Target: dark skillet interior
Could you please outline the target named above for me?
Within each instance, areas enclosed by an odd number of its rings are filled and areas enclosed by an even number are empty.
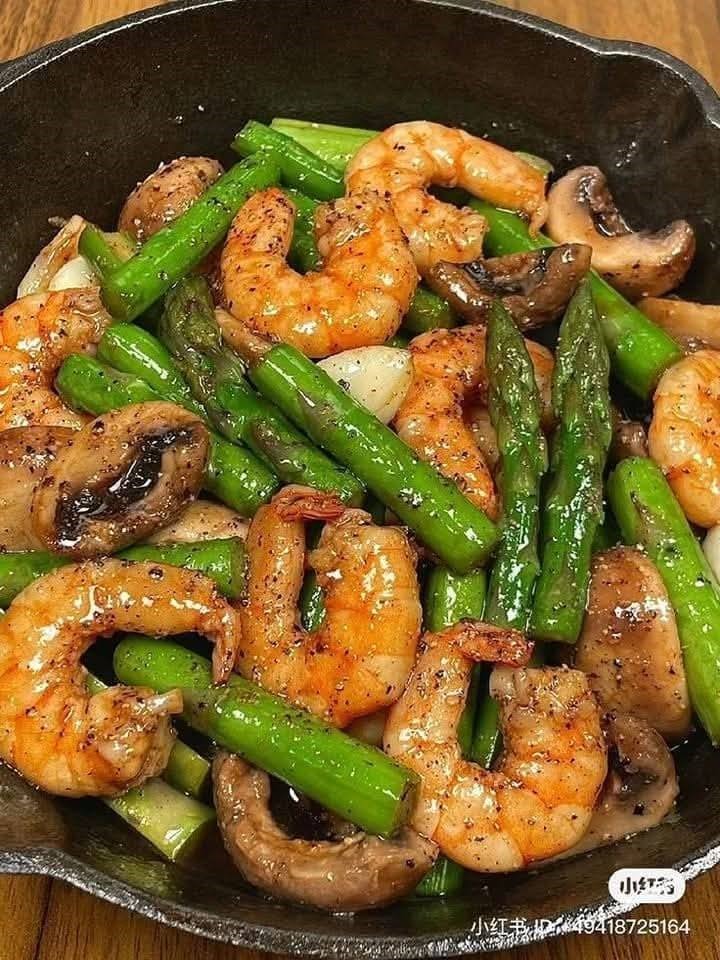
[[[46,218],[80,212],[109,228],[127,191],[162,159],[198,152],[229,161],[228,140],[247,118],[286,115],[378,128],[396,120],[424,118],[455,124],[549,158],[561,170],[578,163],[596,163],[608,173],[622,208],[636,224],[657,227],[676,217],[689,217],[697,231],[699,252],[686,287],[689,296],[720,301],[720,276],[715,267],[715,243],[720,234],[720,125],[717,97],[687,68],[647,48],[601,43],[477,2],[462,8],[413,0],[238,0],[160,9],[38,53],[0,71],[0,115],[4,140],[0,156],[0,301],[9,302],[23,270],[52,231]],[[25,786],[5,768],[0,769],[0,869],[51,872],[143,913],[207,935],[276,951],[353,956],[435,956],[515,944],[540,935],[540,928],[479,930],[479,915],[548,919],[544,933],[567,930],[573,919],[604,914],[608,876],[617,866],[683,864],[690,875],[715,861],[720,832],[720,754],[699,736],[677,756],[682,792],[676,817],[643,837],[536,873],[469,883],[464,894],[449,901],[406,902],[386,911],[336,918],[263,901],[211,858],[189,871],[167,865],[99,803],[51,801]]]

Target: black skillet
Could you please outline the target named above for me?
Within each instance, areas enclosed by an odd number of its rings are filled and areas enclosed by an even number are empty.
[[[622,210],[638,223],[655,228],[677,217],[689,217],[697,231],[699,252],[685,289],[691,297],[720,301],[716,246],[720,231],[720,101],[707,84],[687,66],[654,49],[627,43],[601,41],[476,0],[456,4],[413,0],[192,0],[141,13],[32,53],[0,68],[0,303],[11,301],[23,270],[52,231],[47,217],[79,212],[109,227],[126,192],[162,159],[200,152],[229,161],[229,138],[248,117],[296,116],[374,128],[399,120],[423,118],[459,125],[550,159],[560,171],[578,163],[596,163],[608,172]],[[699,734],[677,756],[682,791],[676,815],[656,830],[583,858],[527,874],[471,881],[463,894],[446,901],[409,901],[379,912],[335,917],[265,901],[241,883],[225,865],[210,859],[185,869],[167,864],[99,803],[58,801],[43,797],[0,766],[0,871],[49,874],[157,920],[223,941],[284,953],[347,957],[433,957],[509,947],[594,924],[625,910],[608,898],[607,879],[617,866],[677,866],[689,879],[720,861],[720,754]]]

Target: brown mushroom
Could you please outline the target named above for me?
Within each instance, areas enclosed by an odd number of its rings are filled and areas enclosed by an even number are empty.
[[[677,286],[689,268],[695,249],[695,237],[691,226],[684,220],[675,221],[659,231],[632,231],[616,207],[603,172],[595,166],[582,166],[572,170],[554,184],[548,196],[548,216],[546,228],[552,239],[559,243],[583,243],[592,246],[592,265],[617,289],[632,299],[648,295],[661,295]]]
[[[606,734],[610,747],[610,771],[587,831],[579,843],[568,851],[564,856],[582,853],[627,837],[658,825],[671,810],[678,794],[678,781],[672,754],[661,735],[641,719],[624,714],[610,715],[606,719]]]
[[[676,299],[665,299],[653,297],[645,297],[638,302],[637,307],[656,324],[661,327],[688,352],[703,348],[720,349],[720,305],[704,304]]]
[[[12,428],[0,432],[0,550],[17,551],[38,549],[43,545],[33,530],[31,520],[31,504],[35,488],[45,475],[47,468],[55,459],[60,449],[76,434],[72,429],[62,427],[31,426]]]
[[[631,457],[649,457],[648,449],[647,432],[644,425],[640,422],[624,418],[617,408],[613,407],[612,414],[612,438],[609,453],[610,463],[617,463],[622,460]]]
[[[393,841],[356,832],[331,840],[311,840],[291,837],[279,826],[270,809],[270,781],[267,774],[251,766],[237,756],[223,754],[213,764],[214,791],[218,822],[225,846],[236,865],[247,880],[260,889],[279,898],[332,911],[356,911],[386,905],[412,892],[433,863],[437,854],[437,846],[406,826]]]
[[[462,264],[439,262],[429,272],[425,280],[436,293],[446,299],[457,313],[469,322],[484,324],[487,320],[489,307],[499,297],[513,316],[519,328],[524,331],[549,323],[560,315],[590,266],[591,249],[581,244],[567,244]]]
[[[222,504],[207,500],[198,500],[191,503],[167,526],[163,527],[147,539],[148,543],[158,544],[179,543],[192,543],[206,540],[235,538],[246,539],[248,530],[248,521],[230,508]]]
[[[147,536],[173,519],[199,492],[207,459],[209,440],[207,429],[198,417],[171,403],[155,402],[132,405],[97,418],[75,434],[57,453],[35,490],[31,505],[33,531],[42,544],[51,551],[78,558],[91,557],[112,553]]]
[[[667,737],[678,738],[686,734],[690,728],[691,710],[675,614],[658,570],[646,555],[633,548],[619,547],[598,554],[594,557],[586,617],[576,650],[575,666],[587,674],[592,688],[605,710],[630,714],[644,720]]]
[[[118,230],[129,233],[139,241],[144,241],[186,211],[223,173],[223,168],[216,160],[205,157],[181,157],[167,164],[163,164],[136,187],[128,197],[119,216]]]

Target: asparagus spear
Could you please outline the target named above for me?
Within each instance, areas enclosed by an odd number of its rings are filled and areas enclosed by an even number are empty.
[[[174,282],[186,275],[201,262],[226,233],[234,216],[250,194],[276,183],[279,171],[277,165],[268,153],[263,152],[257,157],[253,157],[232,167],[222,176],[183,214],[153,235],[132,258],[104,278],[102,286],[103,299],[111,314],[119,320],[132,321],[163,296]]]
[[[494,547],[497,534],[494,525],[482,511],[465,498],[455,484],[443,477],[429,464],[423,461],[390,430],[300,352],[286,344],[272,345],[248,331],[235,331],[233,343],[247,362],[251,380],[265,397],[276,404],[296,425],[364,482],[370,491],[405,523],[455,572],[468,572],[485,561]]]
[[[305,148],[296,140],[274,129],[256,121],[249,121],[233,140],[232,147],[241,157],[251,157],[255,155],[271,156],[278,165],[283,182],[288,186],[298,188],[306,194],[319,200],[329,200],[343,196],[345,191],[342,173]]]
[[[63,362],[56,377],[56,388],[65,401],[74,408],[98,415],[132,403],[165,399],[144,381],[136,377],[117,372],[86,355],[76,354],[69,357]],[[204,483],[205,489],[244,516],[252,516],[261,504],[269,500],[277,486],[275,478],[250,452],[211,433],[210,451]]]
[[[0,553],[0,609],[6,609],[18,593],[35,580],[49,572],[69,562],[67,558],[61,557],[45,551],[26,551],[22,552],[8,552]]]
[[[720,744],[720,589],[699,543],[660,468],[650,458],[628,458],[620,463],[608,479],[607,488],[609,501],[626,543],[641,545],[656,565],[662,577],[676,615],[692,706],[713,743]]]
[[[78,246],[79,253],[85,257],[92,265],[99,276],[103,278],[117,269],[128,259],[135,253],[135,246],[128,240],[124,249],[126,256],[121,256],[117,249],[108,240],[105,233],[93,224],[87,223],[80,236]]]
[[[201,573],[213,580],[222,594],[229,599],[241,599],[245,589],[247,560],[243,540],[234,537],[223,539],[212,539],[194,543],[175,543],[135,545],[121,552],[119,556],[129,560],[154,562],[184,567]]]
[[[412,772],[393,762],[380,751],[352,738],[235,674],[224,688],[214,687],[209,661],[174,643],[135,636],[124,638],[115,650],[114,663],[116,675],[125,683],[148,686],[159,691],[182,688],[185,707],[182,716],[193,728],[283,780],[332,811],[372,833],[390,837],[407,819],[418,779]]]
[[[481,619],[485,600],[486,579],[484,571],[477,571],[464,575],[456,575],[446,568],[437,566],[429,572],[425,585],[425,627],[435,633],[464,619]],[[464,872],[462,867],[448,858],[441,856],[420,883],[416,892],[423,896],[447,896],[460,890],[463,884]],[[468,755],[472,744],[474,719],[480,680],[480,669],[474,669],[466,700],[465,710],[458,725],[457,735],[463,754]]]
[[[604,336],[611,358],[614,375],[634,393],[644,399],[649,397],[664,370],[680,359],[681,352],[673,339],[638,310],[595,272],[591,270],[590,283]],[[279,118],[273,121],[273,126],[317,153],[319,157],[344,170],[348,161],[376,132]],[[542,234],[532,236],[525,221],[518,215],[464,195],[461,199],[486,217],[489,229],[484,240],[487,255],[498,256],[535,249],[554,244]]]
[[[245,367],[236,354],[223,345],[222,336],[215,316],[211,294],[206,281],[197,277],[179,282],[167,296],[165,311],[160,324],[160,333],[186,378],[197,400],[203,404],[214,426],[232,442],[243,442],[286,483],[299,483],[336,493],[346,502],[356,504],[361,501],[364,491],[362,484],[313,445],[272,405],[257,395],[245,378]]]
[[[499,301],[492,306],[489,319],[486,358],[489,386],[489,414],[497,434],[500,457],[500,470],[497,480],[503,508],[500,539],[491,571],[485,617],[491,623],[526,631],[532,607],[532,594],[540,569],[538,554],[539,505],[541,479],[547,467],[547,449],[540,423],[541,403],[533,366],[523,339],[509,313]]]
[[[587,282],[583,282],[571,301],[560,328],[553,379],[553,407],[558,424],[551,445],[551,472],[545,505],[541,574],[537,584],[531,620],[531,631],[537,638],[572,643],[577,640],[585,609],[593,539],[603,516],[602,487],[603,471],[611,437],[610,405],[608,389],[608,353],[602,338],[592,297]]]

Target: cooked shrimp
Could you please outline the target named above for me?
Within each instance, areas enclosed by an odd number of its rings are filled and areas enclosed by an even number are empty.
[[[221,270],[224,299],[232,316],[258,333],[291,343],[311,357],[322,357],[352,348],[383,343],[397,331],[415,290],[418,278],[413,259],[389,204],[372,193],[359,193],[320,207],[316,219],[317,244],[324,261],[321,271],[301,275],[292,270],[285,260],[292,236],[295,210],[291,200],[280,189],[268,189],[252,196],[235,217],[222,253]],[[225,324],[224,331],[232,344],[233,324]]]
[[[182,157],[162,164],[130,193],[119,216],[118,230],[129,233],[139,241],[145,240],[183,213],[222,175],[223,169],[220,163],[213,159],[205,157]]]
[[[649,454],[660,466],[688,518],[700,526],[708,528],[720,522],[720,351],[701,350],[682,359],[664,373],[655,392],[653,416],[648,435]]]
[[[232,668],[238,636],[237,614],[218,594],[210,579],[178,567],[105,559],[66,566],[34,582],[18,595],[0,622],[0,757],[31,781],[49,792],[71,796],[116,794],[162,771],[173,742],[168,718],[182,709],[182,699],[178,690],[160,696],[145,688],[112,687],[91,697],[85,689],[85,671],[79,659],[97,637],[106,637],[117,631],[136,631],[159,635],[197,631],[214,642],[213,665],[216,678],[225,679]]]
[[[433,331],[415,338],[410,345],[413,364],[413,382],[394,420],[397,434],[424,459],[432,462],[443,475],[453,480],[469,499],[493,517],[497,514],[497,497],[490,470],[474,439],[472,427],[467,423],[464,414],[464,406],[473,399],[486,400],[487,380],[485,369],[485,330],[476,326],[467,326],[449,330]],[[526,343],[534,366],[545,413],[545,423],[550,419],[550,390],[553,361],[550,351],[529,339]]]
[[[67,408],[52,388],[52,381],[62,361],[72,353],[84,351],[96,344],[111,319],[101,302],[98,288],[82,288],[30,295],[17,300],[0,312],[0,429],[17,426],[36,425],[64,426],[79,429],[88,418]]]
[[[390,200],[401,227],[408,240],[418,268],[423,275],[438,261],[466,262],[481,258],[486,223],[483,216],[467,207],[461,209],[438,200],[427,192],[428,186],[458,187],[501,207],[517,210],[530,217],[533,231],[543,224],[546,215],[545,177],[539,170],[511,151],[461,130],[426,121],[395,124],[371,140],[357,152],[347,168],[346,183],[350,193],[369,188]]]
[[[565,668],[494,669],[490,692],[500,703],[500,724],[505,747],[495,770],[490,771],[462,758],[456,734],[475,660],[496,661],[513,667],[527,662],[531,648],[521,634],[470,621],[436,634],[424,635],[418,659],[402,698],[391,708],[384,738],[386,752],[418,773],[423,781],[413,826],[439,844],[440,851],[469,869],[482,872],[507,872],[567,850],[584,834],[607,773],[607,754],[601,727],[601,713],[583,673]]]
[[[289,486],[258,511],[251,524],[247,542],[249,564],[247,600],[241,611],[243,638],[237,669],[246,677],[341,726],[389,705],[399,696],[413,665],[421,622],[421,610],[414,552],[404,532],[398,527],[376,527],[365,512],[347,508],[334,497],[305,487]],[[329,520],[308,560],[324,592],[325,618],[318,630],[309,634],[296,625],[297,603],[304,572],[306,518]]]

